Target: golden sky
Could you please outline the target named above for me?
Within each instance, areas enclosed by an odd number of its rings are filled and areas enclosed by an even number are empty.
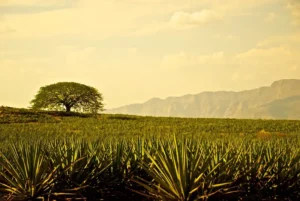
[[[28,107],[30,101],[41,86],[62,81],[73,81],[96,87],[103,95],[107,109],[133,103],[143,102],[153,97],[165,98],[169,96],[178,96],[199,93],[203,91],[232,90],[236,91],[269,85],[275,80],[290,78],[300,78],[300,0],[0,0],[0,105],[20,107]]]

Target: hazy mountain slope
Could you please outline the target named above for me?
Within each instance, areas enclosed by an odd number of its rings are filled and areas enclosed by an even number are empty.
[[[284,99],[280,99],[272,101],[272,102],[262,106],[257,110],[256,115],[258,117],[272,118],[281,119],[300,119],[300,96],[292,96]]]
[[[153,98],[142,104],[133,104],[118,108],[107,110],[107,113],[134,114],[137,115],[164,116],[195,117],[220,117],[243,118],[291,118],[295,117],[300,118],[295,113],[294,107],[300,107],[300,99],[296,98],[300,95],[300,80],[292,79],[287,80],[283,80],[275,81],[271,86],[237,92],[226,91],[212,92],[204,92],[193,95],[187,95],[179,97],[170,97],[166,99]]]

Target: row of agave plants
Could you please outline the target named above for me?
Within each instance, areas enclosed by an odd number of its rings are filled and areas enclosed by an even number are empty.
[[[300,153],[299,138],[289,139],[280,139],[265,141],[256,141],[237,138],[233,140],[219,139],[213,140],[205,139],[177,138],[171,139],[139,138],[135,139],[97,140],[90,141],[82,139],[51,140],[36,142],[15,142],[1,148],[0,157],[0,200],[63,200],[70,198],[93,200],[168,200],[172,201],[211,200],[296,200],[300,200]]]

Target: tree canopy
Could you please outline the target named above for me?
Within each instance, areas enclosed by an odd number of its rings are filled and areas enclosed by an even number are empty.
[[[64,110],[70,113],[71,109],[78,111],[91,112],[96,113],[103,110],[103,102],[102,104],[103,99],[102,94],[98,92],[98,90],[93,87],[88,86],[83,84],[72,82],[59,82],[57,83],[41,87],[35,97],[30,103],[31,103],[33,109],[43,109],[60,110]]]

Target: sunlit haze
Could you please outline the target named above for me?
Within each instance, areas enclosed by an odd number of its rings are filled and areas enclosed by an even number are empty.
[[[154,97],[165,98],[169,96],[178,96],[206,91],[230,90],[237,91],[269,85],[275,80],[291,78],[300,78],[300,0],[294,0],[0,0],[0,106],[27,107],[40,87],[46,85],[62,81],[73,81],[96,87],[103,95],[105,108],[113,108],[128,104],[143,102]]]

